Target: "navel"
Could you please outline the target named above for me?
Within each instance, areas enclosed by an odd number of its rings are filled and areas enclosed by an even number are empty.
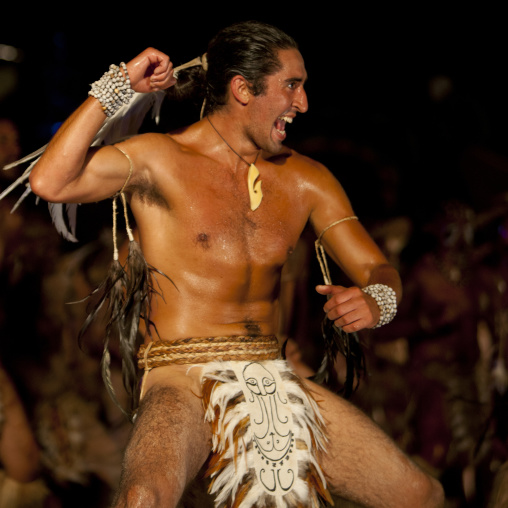
[[[261,333],[261,327],[257,324],[251,321],[245,320],[247,321],[243,324],[246,330],[249,335],[260,335]]]

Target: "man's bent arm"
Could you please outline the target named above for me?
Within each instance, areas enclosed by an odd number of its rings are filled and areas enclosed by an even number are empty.
[[[66,121],[54,136],[38,163],[34,167],[30,176],[31,188],[36,194],[50,202],[82,202],[97,201],[109,197],[122,187],[129,173],[130,163],[121,152],[113,147],[90,148],[91,143],[107,117],[99,101],[90,96]],[[167,56],[151,47],[126,64],[133,90],[144,93],[167,88],[173,84],[172,65]]]
[[[378,324],[381,316],[380,308],[375,299],[361,289],[378,284],[388,287],[385,290],[392,294],[398,304],[402,295],[402,286],[399,274],[394,267],[389,264],[386,258],[357,218],[338,223],[327,230],[321,238],[321,242],[328,254],[341,268],[356,286],[347,288],[340,286],[319,286],[315,289],[321,294],[327,295],[328,299],[324,307],[327,317],[347,332],[352,332],[367,328],[372,328]],[[343,218],[354,217],[354,212],[344,191],[338,182],[326,169],[322,168],[320,176],[315,183],[319,192],[316,196],[316,203],[311,215],[311,221],[318,235],[327,227]]]
[[[111,167],[117,169],[112,174],[104,168],[104,150],[89,148],[95,136],[104,122],[106,116],[97,100],[89,97],[64,123],[54,136],[41,158],[32,170],[30,177],[30,184],[33,192],[49,202],[83,202],[103,199],[115,193],[119,188],[122,173],[126,176],[129,172],[122,165],[121,157],[116,158],[112,154]],[[104,177],[112,181],[104,184]],[[103,178],[96,180],[102,174]],[[111,147],[110,151],[117,151]]]

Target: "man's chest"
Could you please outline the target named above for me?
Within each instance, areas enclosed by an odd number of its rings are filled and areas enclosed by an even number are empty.
[[[212,258],[227,259],[236,264],[240,261],[261,260],[262,264],[283,264],[294,248],[307,222],[310,212],[302,186],[297,183],[291,172],[269,164],[259,164],[259,176],[256,181],[256,190],[261,194],[259,206],[255,210],[251,209],[252,182],[249,183],[247,166],[234,172],[217,166],[179,164],[178,169],[168,174],[161,173],[155,186],[160,197],[159,203],[145,200],[143,213],[153,213],[155,207],[159,207],[158,215],[167,217],[166,224],[170,227],[172,236],[189,251]],[[140,193],[141,202],[144,196]]]
[[[283,265],[289,255],[293,251],[307,221],[307,215],[301,210],[290,207],[288,203],[276,203],[271,199],[264,196],[260,206],[253,212],[244,196],[240,197],[231,196],[218,199],[198,193],[187,196],[187,207],[180,213],[175,209],[175,216],[187,243],[199,253],[233,263],[251,263],[265,265]]]

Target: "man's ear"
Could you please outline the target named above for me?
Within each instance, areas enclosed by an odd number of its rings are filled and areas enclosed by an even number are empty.
[[[232,95],[237,101],[243,105],[247,105],[250,99],[251,95],[250,88],[248,83],[243,76],[239,75],[233,77],[230,83],[230,87]]]

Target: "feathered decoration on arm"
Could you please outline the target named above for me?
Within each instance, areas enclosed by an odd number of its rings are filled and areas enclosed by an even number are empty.
[[[126,286],[124,300],[119,317],[119,339],[122,364],[123,383],[131,399],[132,404],[131,411],[135,410],[135,404],[138,399],[139,378],[136,357],[142,338],[138,332],[140,319],[144,321],[147,335],[151,337],[153,329],[157,333],[155,325],[150,318],[151,300],[154,294],[164,297],[156,287],[157,281],[155,276],[160,275],[171,280],[163,273],[147,263],[141,251],[139,244],[134,240],[129,240],[129,251],[125,267]]]
[[[114,115],[106,118],[101,128],[96,135],[90,146],[110,145],[121,141],[138,133],[141,126],[148,113],[152,109],[152,117],[157,124],[159,123],[161,106],[166,95],[166,91],[156,91],[149,93],[135,93],[128,104],[123,104]],[[73,242],[77,241],[75,234],[76,228],[76,217],[78,204],[69,204],[65,206],[60,203],[49,203],[49,211],[57,231],[66,239]],[[4,166],[2,170],[8,170],[28,162],[31,163],[20,177],[0,193],[0,201],[20,185],[25,185],[25,189],[21,197],[14,206],[10,213],[15,211],[21,203],[31,192],[28,180],[31,172],[48,145],[47,144],[19,160]],[[175,68],[174,75],[176,79],[180,71],[190,67],[202,65],[205,60],[203,55]],[[66,213],[69,220],[64,219]]]
[[[152,118],[158,126],[159,123],[161,107],[166,95],[166,91],[161,90],[148,93],[135,93],[128,104],[123,104],[111,117],[107,117],[103,125],[92,142],[92,146],[109,145],[117,143],[131,136],[138,134],[142,124],[150,110],[152,111]],[[204,57],[198,57],[186,63],[176,67],[173,72],[174,77],[178,79],[178,74],[181,70],[196,66],[201,66],[204,60]]]
[[[102,375],[107,391],[117,406],[119,407],[127,414],[118,401],[116,394],[111,381],[110,369],[111,357],[109,350],[109,344],[113,334],[119,334],[119,329],[123,328],[120,319],[121,319],[123,303],[125,299],[126,287],[126,280],[124,268],[116,258],[111,264],[106,277],[102,282],[88,297],[91,301],[88,310],[88,316],[83,324],[78,336],[78,341],[81,346],[83,337],[92,323],[93,323],[103,308],[108,316],[106,324],[104,340],[103,354],[101,362],[101,369]]]
[[[152,117],[158,123],[160,116],[160,110],[165,94],[164,90],[146,94],[135,93],[130,103],[124,105],[112,116],[107,118],[92,142],[91,146],[114,144],[138,133],[141,126],[148,112],[152,109]],[[77,242],[76,233],[76,218],[78,204],[48,203],[49,212],[56,229],[68,241]],[[22,175],[0,194],[0,200],[9,194],[17,187],[24,184],[26,189],[11,211],[14,212],[31,191],[28,181],[31,172],[48,145],[46,145],[19,160],[7,165],[2,169],[7,170],[31,161],[29,165]]]
[[[32,169],[35,164],[45,150],[47,146],[47,144],[42,147],[28,155],[19,160],[9,164],[3,167],[3,170],[8,170],[32,160],[35,159],[17,180],[16,180],[3,191],[0,195],[0,201],[11,192],[15,188],[24,183],[28,179]]]
[[[138,133],[141,126],[149,111],[152,110],[152,117],[157,124],[159,123],[161,107],[167,92],[161,90],[149,93],[135,93],[128,104],[123,104],[114,115],[106,118],[102,126],[90,146],[112,145]],[[56,229],[64,238],[72,242],[77,242],[76,235],[76,218],[78,205],[74,203],[65,205],[61,203],[48,203],[50,214]],[[10,213],[15,211],[21,203],[31,192],[30,185],[28,179],[33,168],[46,149],[47,144],[24,157],[2,168],[8,170],[28,162],[32,161],[23,174],[0,194],[0,201],[17,187],[24,184],[26,188],[21,197],[14,206]],[[205,64],[207,56],[203,55],[179,66],[174,69],[173,74],[176,79],[181,70]]]
[[[327,382],[335,364],[337,356],[339,353],[346,359],[346,379],[342,391],[347,399],[358,386],[359,381],[365,372],[365,358],[362,346],[360,342],[358,334],[354,333],[350,334],[338,327],[330,320],[325,316],[322,322],[322,334],[324,342],[324,357],[320,366],[316,373],[311,379],[316,382],[321,384]],[[321,243],[321,238],[328,229],[343,222],[351,220],[358,220],[357,216],[350,216],[337,221],[331,224],[321,232],[315,243],[317,257],[319,262],[325,285],[331,285],[331,279],[326,258],[326,254]]]

